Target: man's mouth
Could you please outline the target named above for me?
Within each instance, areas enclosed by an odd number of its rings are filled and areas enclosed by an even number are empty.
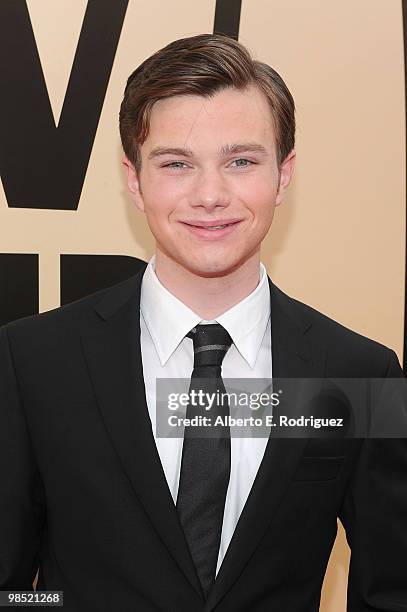
[[[187,222],[182,222],[189,232],[197,238],[205,241],[222,240],[233,234],[242,221],[242,219],[218,219],[211,221],[197,221],[193,223],[189,221]]]
[[[184,222],[188,225],[199,228],[209,230],[220,230],[240,222],[240,220],[233,220],[229,221],[229,220],[222,223],[218,222],[199,222],[195,223],[189,222]]]
[[[194,227],[199,227],[210,230],[224,229],[224,228],[229,226],[231,224],[224,224],[226,225],[210,226],[204,226],[194,225]]]

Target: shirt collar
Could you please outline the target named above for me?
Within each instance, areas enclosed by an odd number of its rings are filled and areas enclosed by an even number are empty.
[[[141,290],[140,306],[142,315],[155,346],[160,361],[163,367],[188,332],[199,323],[218,322],[228,331],[236,348],[253,370],[270,315],[270,293],[266,269],[260,262],[260,281],[256,288],[245,298],[214,320],[210,321],[204,320],[164,287],[155,273],[155,254],[149,261],[143,276]]]

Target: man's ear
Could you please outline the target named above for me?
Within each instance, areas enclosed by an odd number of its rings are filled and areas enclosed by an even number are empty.
[[[129,160],[126,156],[125,156],[122,162],[126,172],[127,176],[127,180],[128,188],[135,203],[137,208],[144,213],[144,202],[141,190],[140,183],[140,178],[133,164]]]
[[[283,200],[286,191],[291,181],[293,174],[295,162],[296,154],[295,150],[293,149],[282,162],[280,168],[280,176],[279,187],[276,198],[276,206],[280,205]]]

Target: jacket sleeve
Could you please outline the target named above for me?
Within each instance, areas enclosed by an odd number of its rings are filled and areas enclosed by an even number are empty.
[[[37,467],[22,406],[20,401],[16,374],[13,362],[8,335],[8,324],[0,328],[0,509],[0,590],[32,590],[32,584],[38,568],[42,530],[45,513],[44,495],[42,482]]]
[[[348,612],[407,612],[407,438],[367,438],[363,440],[359,457],[339,514],[340,519],[345,529],[348,543],[351,549],[351,557],[348,581]],[[387,365],[383,370],[382,377],[395,378],[403,377],[403,372],[394,351],[389,350]]]

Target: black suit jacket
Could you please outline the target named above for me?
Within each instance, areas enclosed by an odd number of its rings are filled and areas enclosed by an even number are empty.
[[[352,551],[348,611],[407,611],[407,443],[406,439],[380,440],[365,439],[319,440],[270,438],[257,475],[215,583],[205,603],[155,445],[146,403],[140,346],[139,306],[142,271],[125,281],[54,310],[15,321],[0,328],[0,589],[30,589],[39,565],[38,590],[64,590],[64,612],[150,612],[159,610],[171,612],[253,612],[257,611],[310,612],[318,610],[322,582],[337,529],[337,516],[343,522]],[[403,377],[395,352],[349,330],[310,307],[286,295],[269,279],[271,299],[273,377]]]

